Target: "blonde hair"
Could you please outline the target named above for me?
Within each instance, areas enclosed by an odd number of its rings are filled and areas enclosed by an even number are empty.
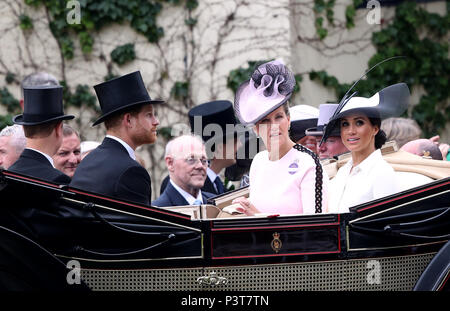
[[[422,134],[422,130],[421,129],[415,120],[407,118],[389,118],[382,121],[381,125],[381,129],[386,133],[387,141],[395,141],[399,149],[405,144],[410,141],[415,140],[420,138]]]

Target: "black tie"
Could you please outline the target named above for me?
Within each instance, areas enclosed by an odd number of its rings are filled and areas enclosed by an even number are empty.
[[[218,192],[218,194],[221,194],[225,192],[224,186],[220,178],[219,177],[218,175],[214,181],[215,186],[216,185]]]

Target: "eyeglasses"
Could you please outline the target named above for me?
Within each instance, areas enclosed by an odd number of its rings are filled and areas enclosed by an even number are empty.
[[[203,166],[207,166],[209,165],[209,161],[207,159],[203,158],[188,158],[184,160],[186,161],[185,162],[189,165],[193,165],[197,164],[197,161],[201,161],[200,162]]]

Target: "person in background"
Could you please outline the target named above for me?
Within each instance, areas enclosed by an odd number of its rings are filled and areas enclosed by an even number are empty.
[[[191,135],[182,135],[170,141],[166,147],[165,160],[169,173],[169,181],[164,191],[159,198],[153,201],[152,205],[161,207],[172,206],[195,205],[206,204],[208,198],[214,195],[201,190],[207,177],[206,169],[208,166],[208,162],[204,144],[202,140],[199,136]]]
[[[326,103],[328,104],[321,104],[319,107],[319,115],[316,127],[309,128],[305,130],[306,135],[315,137],[316,141],[317,149],[320,160],[331,159],[336,157],[349,151],[347,147],[343,144],[340,133],[340,129],[337,127],[333,129],[329,136],[325,141],[320,144],[322,137],[324,133],[324,128],[336,110],[339,104]]]
[[[94,86],[102,111],[102,116],[94,122],[93,126],[103,123],[105,124],[107,134],[101,145],[87,155],[81,162],[74,174],[70,187],[95,193],[105,195],[146,205],[150,205],[151,191],[151,181],[149,173],[136,161],[135,150],[142,145],[155,143],[157,139],[157,128],[160,122],[156,116],[155,105],[164,104],[163,100],[151,100],[139,70]]]
[[[235,126],[237,124],[232,103],[226,100],[218,100],[201,104],[194,107],[188,112],[191,132],[201,137],[205,143],[206,152],[210,163],[207,169],[207,178],[202,189],[203,191],[219,195],[228,192],[221,177],[222,171],[236,163],[236,153],[241,144],[238,137],[243,131],[243,127]],[[168,181],[168,177],[161,183],[161,193],[163,192]]]
[[[23,126],[25,137],[27,138],[26,147],[18,159],[9,169],[10,171],[61,184],[68,184],[71,178],[55,168],[52,157],[58,150],[62,143],[63,138],[62,129],[62,124],[63,120],[73,119],[74,116],[64,114],[62,98],[63,96],[63,90],[61,86],[40,86],[24,88],[24,113],[13,117],[13,122]]]
[[[267,149],[256,154],[251,164],[249,177],[250,179],[249,198],[241,197],[236,199],[231,203],[238,205],[237,209],[247,215],[265,213],[282,215],[323,213],[327,211],[328,175],[324,172],[317,156],[310,150],[292,141],[289,136],[290,119],[288,101],[292,94],[296,83],[293,73],[280,61],[276,60],[258,66],[249,80],[240,85],[235,97],[235,112],[242,124],[253,126],[254,131],[261,137]]]
[[[443,160],[443,157],[441,151],[437,145],[428,139],[417,139],[406,143],[399,149],[422,157],[436,160]]]
[[[81,161],[81,154],[80,139],[78,134],[73,128],[66,124],[63,124],[63,140],[61,146],[53,157],[54,164],[56,169],[60,170],[68,176],[72,178],[78,166]]]
[[[438,135],[436,135],[428,139],[432,142],[437,145],[442,155],[443,160],[446,161],[450,161],[450,154],[449,149],[450,151],[450,145],[446,143],[441,143],[440,140],[440,136]]]
[[[297,105],[289,108],[291,120],[290,133],[290,137],[293,142],[300,144],[306,147],[312,151],[316,154],[318,154],[317,148],[316,137],[311,135],[306,135],[305,131],[309,128],[316,127],[319,116],[319,109],[308,105]]]
[[[14,125],[5,127],[1,130],[0,135],[0,167],[7,169],[17,160],[25,148],[26,144],[26,139],[23,130],[23,126],[14,124]]]
[[[351,159],[339,169],[336,175],[330,182],[330,213],[342,213],[349,212],[349,208],[360,204],[393,194],[400,190],[394,169],[383,159],[380,148],[386,141],[386,134],[380,129],[382,118],[391,117],[402,114],[406,109],[409,101],[409,90],[405,83],[399,83],[386,88],[377,93],[370,98],[358,97],[352,97],[336,112],[327,125],[322,141],[326,140],[334,127],[339,126],[342,140],[351,153]]]
[[[387,141],[395,141],[399,149],[408,142],[421,138],[422,133],[421,129],[415,120],[407,118],[399,117],[393,117],[382,120],[381,129],[386,133]]]

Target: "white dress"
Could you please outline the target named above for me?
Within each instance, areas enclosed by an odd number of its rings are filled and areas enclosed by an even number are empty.
[[[366,202],[390,195],[400,191],[395,173],[392,167],[383,159],[380,149],[377,149],[358,165],[352,168],[353,164],[352,158],[342,167],[338,171],[336,175],[330,182],[330,190],[329,213],[344,213],[349,212],[349,208]]]

